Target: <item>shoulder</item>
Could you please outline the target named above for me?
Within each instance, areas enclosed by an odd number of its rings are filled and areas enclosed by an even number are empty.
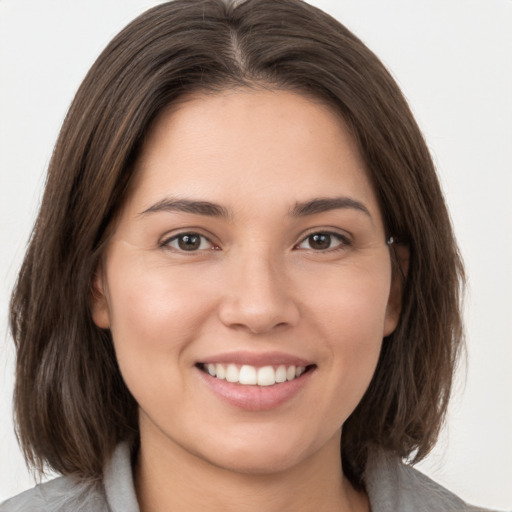
[[[438,512],[485,512],[486,509],[470,506],[457,496],[432,480],[421,472],[406,464],[396,457],[380,452],[374,452],[370,455],[364,477],[365,483],[372,507],[372,512],[404,512],[413,510],[417,512],[426,512],[434,510]]]
[[[97,480],[91,481],[75,479],[70,476],[61,477],[37,486],[14,497],[0,505],[0,512],[139,512],[133,481],[131,463],[131,445],[127,441],[118,445],[109,461],[105,465],[103,471],[103,480]]]
[[[68,477],[60,477],[45,483],[40,484],[0,504],[0,512],[104,512],[108,511],[101,484],[96,482],[81,482]]]

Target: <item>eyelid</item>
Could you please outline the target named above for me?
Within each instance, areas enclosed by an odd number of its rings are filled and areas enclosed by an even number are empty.
[[[208,236],[201,232],[201,230],[197,228],[191,228],[189,229],[183,229],[178,231],[171,234],[166,234],[163,238],[159,243],[159,246],[163,248],[168,248],[177,252],[185,254],[190,254],[208,251],[209,250],[218,250],[220,246],[213,241],[211,236]],[[198,249],[194,251],[187,251],[177,248],[169,246],[171,242],[178,239],[180,236],[184,236],[187,235],[193,235],[198,236],[207,241],[211,246],[209,249]]]
[[[317,227],[308,229],[303,232],[300,236],[300,241],[302,241],[306,238],[312,235],[317,234],[327,234],[336,236],[346,240],[347,243],[352,243],[353,234],[349,232],[335,227],[328,226],[324,227]]]
[[[317,253],[328,252],[339,250],[343,248],[346,248],[352,245],[352,242],[349,236],[331,228],[328,229],[316,228],[302,235],[298,243],[293,248],[297,248],[310,237],[316,234],[328,235],[333,237],[339,239],[341,243],[335,247],[323,250],[319,250],[311,249],[310,250]]]
[[[178,248],[170,247],[170,243],[181,236],[188,235],[195,235],[200,237],[207,241],[212,246],[208,249],[198,249],[194,251],[189,251],[190,254],[212,250],[220,250],[219,244],[213,241],[214,235],[212,234],[208,235],[204,234],[204,229],[200,228],[192,227],[191,228],[181,229],[170,234],[166,234],[161,240],[158,245],[161,247],[166,248],[166,247],[181,253],[185,253],[189,252]],[[340,246],[345,248],[352,245],[351,237],[332,228],[314,228],[302,234],[298,242],[294,245],[294,249],[296,248],[310,237],[316,234],[328,235],[340,240]],[[335,251],[340,248],[337,246],[335,247],[323,250],[311,250],[318,253],[323,252]]]

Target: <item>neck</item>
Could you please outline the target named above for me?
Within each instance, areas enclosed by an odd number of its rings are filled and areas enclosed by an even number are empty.
[[[211,512],[221,510],[232,512],[243,510],[247,512],[283,512],[287,511],[304,512],[317,509],[326,512],[370,511],[366,494],[355,490],[343,475],[339,448],[340,444],[340,433],[333,437],[326,445],[309,457],[289,468],[275,472],[244,473],[220,467],[186,450],[161,434],[160,438],[153,436],[144,436],[141,432],[141,445],[135,470],[135,485],[141,512],[155,512],[163,510],[186,510],[190,512]]]

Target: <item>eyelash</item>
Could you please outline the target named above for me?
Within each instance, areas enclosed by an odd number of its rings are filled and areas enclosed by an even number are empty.
[[[164,240],[161,244],[162,247],[172,249],[182,253],[193,253],[201,251],[212,250],[218,250],[218,247],[213,244],[207,237],[196,232],[182,232]],[[201,239],[200,242],[200,246],[205,241],[213,246],[212,248],[208,249],[202,249],[198,248],[193,250],[189,250],[183,249],[179,247],[172,247],[171,243],[176,241],[178,244],[180,239],[184,239],[185,237],[189,237],[193,238],[197,237]]]
[[[207,237],[196,232],[182,232],[164,240],[160,245],[165,248],[169,248],[181,253],[196,253],[201,251],[214,250],[219,250],[219,247],[212,243]],[[299,249],[302,244],[316,236],[320,236],[329,237],[329,246],[333,238],[338,240],[340,242],[334,247],[329,247],[325,249],[304,249],[313,251],[315,253],[329,253],[343,250],[352,245],[350,240],[345,236],[336,232],[326,231],[316,231],[310,233],[302,239],[299,243],[294,246],[294,249]],[[199,237],[200,239],[200,246],[191,250],[184,249],[180,247],[173,247],[171,244],[176,241],[179,244],[180,239],[184,239],[186,237],[194,238]],[[213,246],[205,250],[200,248],[204,241]]]
[[[338,240],[340,243],[334,247],[329,247],[324,250],[320,250],[311,249],[313,252],[318,253],[334,252],[344,250],[348,247],[352,245],[350,240],[345,236],[339,233],[328,231],[316,231],[309,234],[301,240],[301,242],[294,247],[298,247],[309,239],[316,236],[323,236],[330,237],[331,242],[333,238]]]

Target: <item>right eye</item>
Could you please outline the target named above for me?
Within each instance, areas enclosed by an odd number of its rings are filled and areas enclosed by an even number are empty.
[[[178,251],[190,252],[210,250],[215,248],[211,241],[201,234],[191,232],[189,233],[181,233],[173,236],[162,243],[162,247],[168,247]]]
[[[316,252],[332,252],[345,249],[351,245],[349,240],[344,236],[340,234],[331,232],[315,232],[310,234],[300,242],[297,246],[298,249],[312,250]]]

